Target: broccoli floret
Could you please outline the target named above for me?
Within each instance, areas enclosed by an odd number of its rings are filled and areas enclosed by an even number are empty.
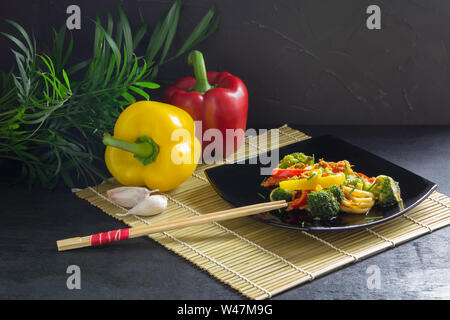
[[[394,181],[391,177],[383,175],[379,175],[381,176],[376,177],[376,183],[370,191],[376,196],[376,205],[381,206],[388,206],[397,203],[401,202],[400,191],[399,187],[398,182]]]
[[[293,153],[285,156],[280,162],[278,166],[279,168],[284,169],[285,169],[296,164],[305,164],[312,159],[312,158],[302,153]]]
[[[322,190],[318,191],[312,192],[307,195],[307,201],[311,214],[314,218],[318,218],[323,221],[327,221],[336,216],[340,209],[340,204],[333,194],[331,190]],[[337,191],[334,189],[335,193]]]
[[[292,196],[293,192],[292,190],[282,189],[278,187],[273,190],[272,191],[270,194],[270,200],[273,201],[277,201],[281,200],[292,201]]]
[[[333,194],[334,198],[340,203],[344,198],[345,196],[341,188],[335,185],[331,187],[327,190],[329,191]]]

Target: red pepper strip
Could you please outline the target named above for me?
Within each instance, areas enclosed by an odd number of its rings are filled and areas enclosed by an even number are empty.
[[[289,178],[295,176],[300,176],[301,174],[311,170],[293,169],[286,169],[274,168],[272,171],[272,175],[270,176],[277,178]]]
[[[188,63],[193,66],[195,78],[191,77],[185,77],[177,81],[172,86],[165,90],[163,98],[164,102],[178,107],[188,112],[194,120],[201,121],[203,128],[197,128],[197,133],[202,133],[202,137],[206,130],[214,128],[220,130],[223,138],[222,145],[223,149],[215,148],[215,156],[221,156],[225,157],[235,152],[244,140],[246,127],[248,108],[248,93],[245,84],[238,78],[227,72],[207,72],[202,53],[194,49],[189,55]],[[214,141],[217,147],[216,137],[214,136],[208,141],[203,141],[203,150]],[[233,130],[230,135],[227,142],[227,130]],[[227,147],[225,145],[233,143],[234,148]]]
[[[286,210],[288,211],[299,208],[306,205],[307,203],[307,194],[308,194],[312,191],[308,190],[297,191],[300,192],[301,192],[301,196],[295,199],[291,202]]]
[[[266,180],[264,182],[263,181],[261,185],[265,187],[278,186],[281,179],[276,178],[271,176],[272,177],[270,177]]]
[[[357,175],[358,175],[362,178],[363,178],[368,181],[372,183],[375,181],[375,178],[371,177],[373,178],[370,178],[365,175],[361,173],[357,173]]]

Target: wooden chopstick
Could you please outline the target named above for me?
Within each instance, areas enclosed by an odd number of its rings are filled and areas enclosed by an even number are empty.
[[[221,211],[177,220],[173,221],[156,223],[151,225],[131,228],[119,229],[87,236],[70,238],[57,241],[57,245],[58,251],[64,251],[79,248],[106,244],[110,242],[124,240],[147,235],[152,233],[156,233],[206,223],[227,220],[256,214],[287,207],[288,203],[284,200],[278,201],[268,202]]]

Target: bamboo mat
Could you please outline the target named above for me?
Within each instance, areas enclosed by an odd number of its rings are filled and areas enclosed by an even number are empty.
[[[417,207],[403,215],[387,222],[372,227],[348,231],[330,232],[308,232],[275,227],[248,217],[217,223],[211,223],[150,235],[149,237],[196,265],[251,299],[266,299],[332,271],[450,224],[450,198],[435,191]],[[160,215],[149,217],[128,216],[120,217],[115,214],[123,214],[127,210],[109,201],[105,194],[106,190],[119,186],[114,183],[106,183],[76,191],[78,197],[85,199],[111,216],[122,221],[131,228],[163,221],[168,221],[231,208],[214,190],[205,177],[204,170],[212,165],[203,164],[198,166],[193,176],[180,186],[166,194],[170,200],[168,208]],[[306,135],[285,125],[277,130],[268,131],[263,138],[270,140],[271,134],[277,134],[280,146],[311,138]],[[237,153],[235,159],[259,153],[265,148],[258,145],[250,138]]]

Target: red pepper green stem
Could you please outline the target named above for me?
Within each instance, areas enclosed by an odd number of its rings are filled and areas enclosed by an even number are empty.
[[[145,165],[153,162],[156,158],[158,154],[159,150],[157,145],[152,138],[145,136],[137,138],[135,142],[131,142],[119,139],[113,137],[109,134],[105,133],[103,137],[103,144],[107,146],[114,147],[128,152],[133,153],[135,158]]]
[[[190,91],[195,91],[203,94],[214,87],[209,84],[207,77],[206,68],[203,56],[201,52],[197,50],[190,51],[188,58],[188,64],[193,67],[196,82],[195,86]]]

